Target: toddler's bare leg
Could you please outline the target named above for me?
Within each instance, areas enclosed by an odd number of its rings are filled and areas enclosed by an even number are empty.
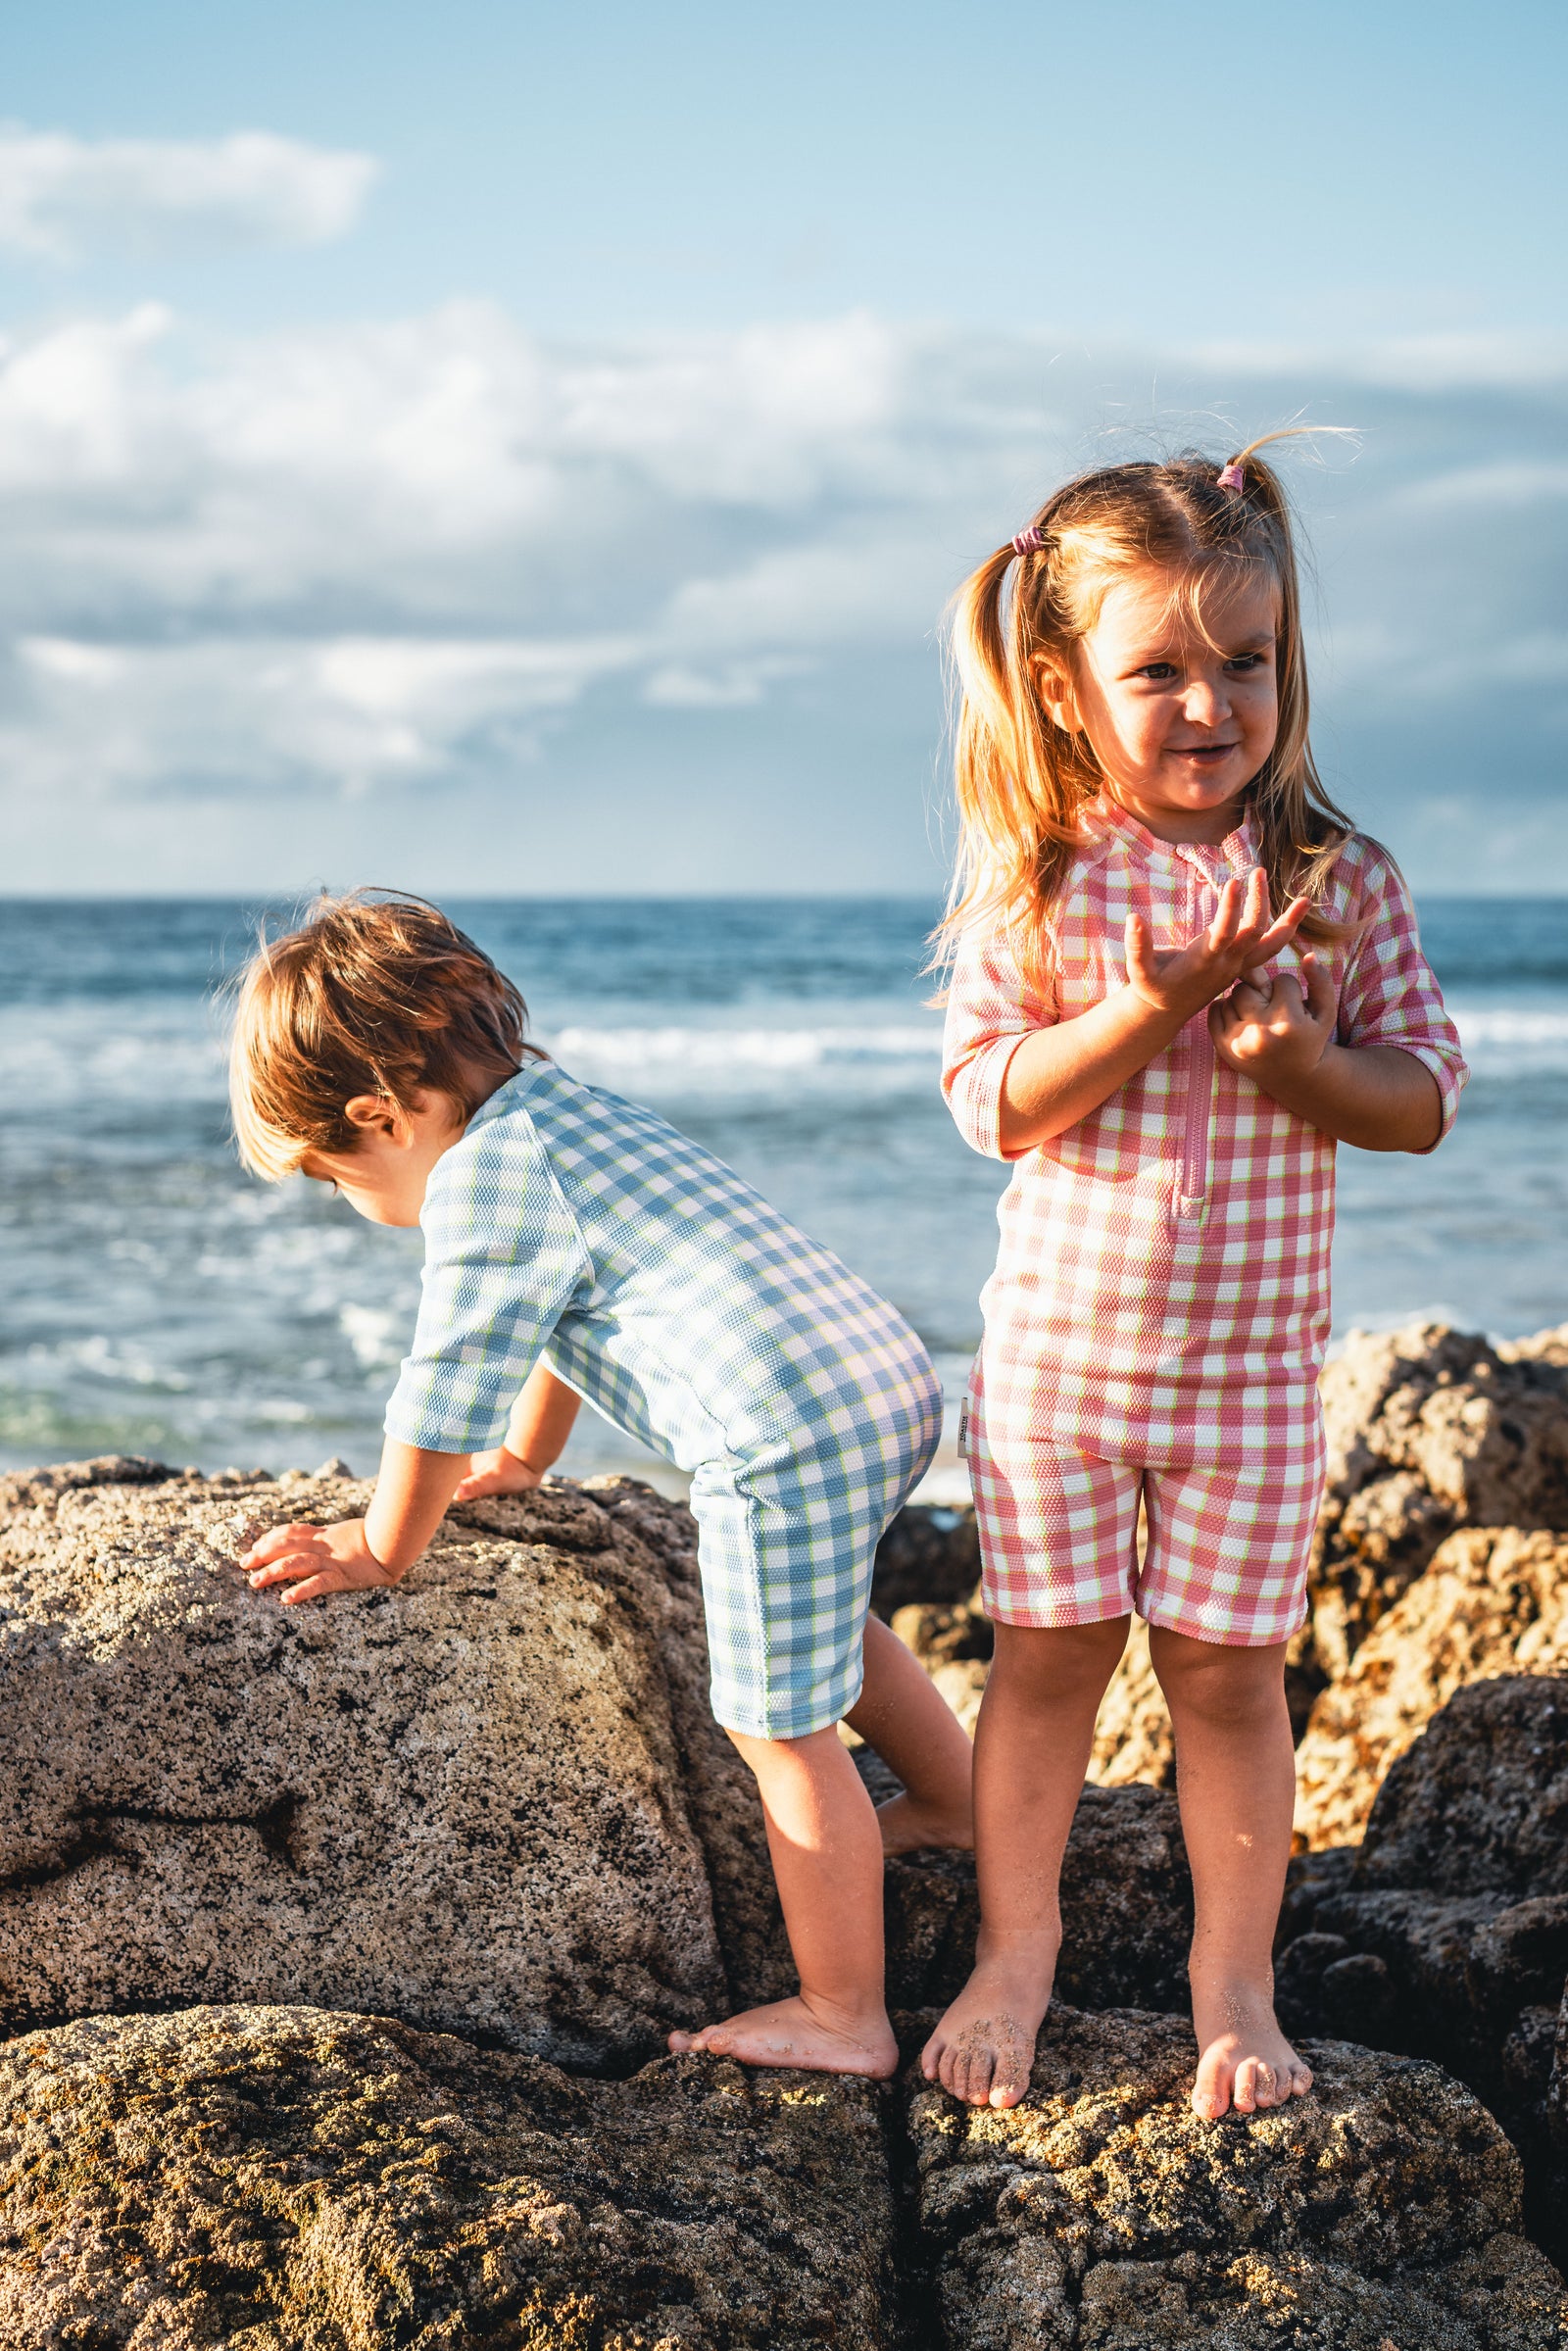
[[[1190,1975],[1200,2057],[1192,2103],[1204,2118],[1273,2106],[1309,2089],[1312,2075],[1281,2032],[1274,2017],[1271,1952],[1290,1849],[1295,1785],[1294,1755],[1283,1683],[1284,1644],[1252,1649],[1220,1645],[1152,1627],[1150,1655],[1170,1706],[1175,1737],[1179,1799],[1197,1904]]]
[[[875,1616],[867,1621],[863,1646],[864,1679],[860,1697],[847,1718],[851,1727],[883,1758],[904,1784],[905,1792],[878,1807],[877,1818],[886,1854],[932,1847],[969,1848],[974,1842],[972,1792],[973,1753],[968,1736],[916,1658]]]
[[[707,2050],[757,2065],[804,2068],[885,2078],[895,2072],[899,2054],[884,2004],[881,1839],[872,1803],[834,1727],[797,1739],[769,1740],[729,1733],[758,1779],[773,1865],[801,1987],[797,1996],[751,2010],[693,2033],[671,2033],[671,2050]]]
[[[1100,1701],[1125,1644],[1129,1619],[1122,1617],[1090,1625],[1045,1630],[997,1624],[995,1654],[978,1720],[975,1747],[976,1845],[981,1916],[974,1972],[922,2052],[922,2071],[971,2105],[1014,2106],[1028,2087],[1036,2034],[1049,2004],[1061,1933],[1058,1894],[1061,1860],[1089,1760]]]

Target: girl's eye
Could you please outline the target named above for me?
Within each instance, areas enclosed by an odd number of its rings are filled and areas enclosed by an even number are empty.
[[[1247,674],[1262,666],[1264,657],[1259,653],[1250,653],[1231,659],[1225,665],[1234,673]]]
[[[1143,666],[1136,674],[1149,678],[1157,682],[1166,682],[1175,677],[1178,673],[1175,665],[1167,661],[1157,661]]]

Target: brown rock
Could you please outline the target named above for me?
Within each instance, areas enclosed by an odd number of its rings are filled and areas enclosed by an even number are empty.
[[[1064,1938],[1056,1975],[1059,1995],[1085,2008],[1104,2008],[1139,1999],[1178,2008],[1188,1997],[1187,1961],[1193,1924],[1193,1890],[1174,1796],[1143,1786],[1111,1789],[1086,1787],[1078,1804],[1063,1862],[1061,1892]],[[886,1874],[888,2001],[906,2011],[944,2004],[958,1992],[972,1969],[979,1917],[973,1859],[966,1854],[931,1852],[890,1861]]]
[[[1475,1336],[1429,1324],[1386,1336],[1354,1335],[1322,1376],[1329,1481],[1311,1575],[1313,1651],[1318,1678],[1330,1682],[1343,1674],[1357,1648],[1456,1526],[1568,1529],[1568,1374],[1556,1358],[1554,1334],[1501,1350]]]
[[[1127,1646],[1111,1679],[1100,1710],[1088,1777],[1098,1785],[1116,1788],[1141,1782],[1161,1788],[1174,1788],[1176,1775],[1174,1741],[1168,1707],[1151,1662],[1148,1626],[1140,1617],[1132,1618]]]
[[[917,1658],[972,1739],[994,1648],[994,1630],[981,1609],[978,1589],[956,1602],[913,1601],[901,1606],[891,1617],[892,1630]]]
[[[1358,1886],[1417,1888],[1461,1896],[1493,1888],[1519,1898],[1568,1892],[1568,1679],[1527,1676],[1479,1683],[1458,1690],[1410,1748],[1390,1767],[1372,1810],[1354,1876]]]
[[[670,2024],[709,2016],[727,1993],[703,1837],[723,1806],[701,1796],[702,1769],[683,1777],[663,1650],[686,1651],[676,1622],[680,1565],[640,1503],[564,1486],[457,1512],[403,1586],[288,1610],[248,1589],[234,1562],[256,1533],[286,1518],[341,1519],[365,1508],[369,1489],[339,1481],[123,1477],[119,1463],[8,1481],[0,1496],[0,1687],[8,1768],[0,1784],[0,2007],[13,2021],[213,2000],[276,1999],[307,1985],[322,2000],[483,2034],[580,2064],[648,2055]],[[698,1741],[693,1700],[679,1707],[686,1743]]]
[[[1196,2051],[1181,2020],[1127,2011],[1090,2017],[1055,2007],[1047,2023],[1028,2097],[1011,2112],[967,2109],[915,2078],[906,2093],[919,2175],[918,2216],[935,2271],[945,2340],[953,2351],[1021,2351],[1042,2344],[1132,2351],[1167,2343],[1207,2343],[1238,2351],[1295,2342],[1328,2351],[1382,2351],[1383,2340],[1438,2351],[1558,2351],[1568,2337],[1568,2295],[1545,2258],[1522,2240],[1519,2159],[1479,2102],[1433,2067],[1330,2041],[1309,2048],[1318,2081],[1312,2097],[1258,2117],[1200,2123],[1187,2104]]]
[[[374,2018],[283,2007],[202,2008],[161,2018],[90,2019],[0,2048],[0,2336],[9,2351],[199,2351],[220,2343],[239,2351],[715,2351],[830,2345],[837,2351],[887,2351],[891,2215],[877,2090],[852,2081],[667,2057],[623,2082],[576,2081],[533,2057],[496,2054]]]
[[[911,1504],[897,1514],[883,1535],[876,1553],[871,1599],[873,1610],[887,1622],[907,1603],[954,1605],[966,1601],[979,1583],[981,1562],[974,1508],[951,1508]]]
[[[1568,1675],[1568,1537],[1508,1529],[1465,1530],[1448,1537],[1431,1563],[1367,1636],[1342,1678],[1318,1697],[1298,1754],[1297,1838],[1311,1849],[1359,1837],[1384,1774],[1458,1689],[1477,1681],[1519,1674]]]

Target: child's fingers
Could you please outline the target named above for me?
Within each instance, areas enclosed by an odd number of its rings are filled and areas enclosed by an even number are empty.
[[[297,1546],[283,1557],[250,1570],[247,1578],[253,1590],[261,1590],[316,1573],[331,1563],[330,1554],[323,1548]]]
[[[1254,953],[1254,960],[1263,961],[1276,954],[1294,938],[1301,921],[1310,908],[1310,901],[1304,897],[1294,899],[1279,917],[1258,941]]]
[[[301,1523],[273,1528],[254,1543],[242,1563],[246,1568],[267,1564],[291,1550],[305,1547],[309,1541],[319,1536],[321,1530],[313,1524]]]
[[[1316,955],[1308,952],[1301,956],[1300,971],[1305,984],[1305,1005],[1308,1016],[1319,1026],[1328,1026],[1337,1019],[1338,1009],[1337,994],[1330,975]]]
[[[1243,923],[1247,889],[1240,877],[1232,875],[1222,887],[1214,915],[1206,935],[1205,944],[1211,955],[1221,955],[1234,944]]]
[[[350,1589],[350,1585],[339,1568],[332,1566],[317,1574],[307,1577],[278,1594],[281,1604],[291,1606],[312,1598]]]
[[[1139,914],[1132,913],[1127,916],[1124,928],[1124,947],[1126,966],[1130,980],[1148,985],[1152,983],[1154,977],[1152,960],[1150,932],[1147,923]]]

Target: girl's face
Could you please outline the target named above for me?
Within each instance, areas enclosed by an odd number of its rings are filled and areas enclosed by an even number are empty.
[[[1275,744],[1278,726],[1277,660],[1278,597],[1266,576],[1214,581],[1203,596],[1203,630],[1173,607],[1174,576],[1153,570],[1119,581],[1107,591],[1094,625],[1076,645],[1071,678],[1050,668],[1042,674],[1042,701],[1058,725],[1086,734],[1112,796],[1157,838],[1218,843],[1235,827],[1244,790],[1262,767]]]

